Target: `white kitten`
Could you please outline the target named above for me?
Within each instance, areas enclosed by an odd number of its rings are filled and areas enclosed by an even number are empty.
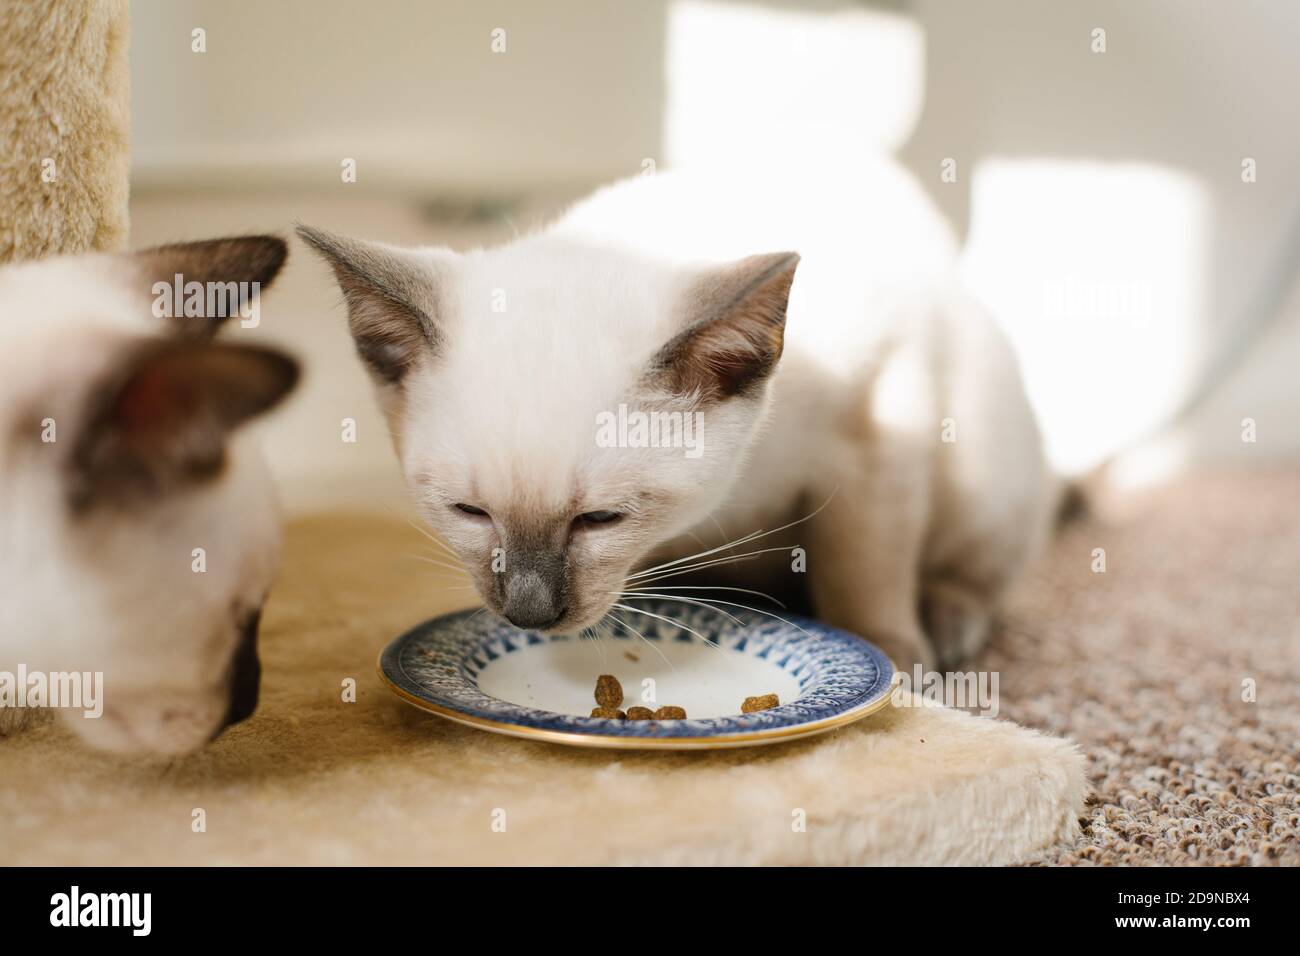
[[[274,350],[209,341],[225,317],[250,305],[245,295],[276,276],[287,252],[281,239],[263,236],[174,245],[136,254],[55,258],[0,269],[0,669],[12,684],[21,668],[29,674],[102,672],[102,716],[88,718],[82,709],[57,711],[88,743],[108,750],[180,753],[199,747],[227,725],[251,714],[258,694],[257,617],[276,565],[279,530],[272,490],[258,451],[230,433],[282,399],[297,379],[296,363]],[[155,317],[155,282],[170,285],[178,273],[188,283],[244,282],[227,302],[188,318]],[[30,712],[13,707],[0,705],[0,730],[13,728]]]
[[[651,560],[679,558],[817,512],[788,533],[704,555],[710,561],[781,545],[776,559],[709,566],[709,571],[744,571],[725,583],[786,590],[801,569],[796,544],[806,549],[806,593],[820,618],[878,640],[900,665],[956,660],[980,646],[996,600],[1043,535],[1052,498],[1036,430],[1011,352],[996,328],[950,280],[954,243],[945,224],[906,175],[885,162],[844,182],[699,179],[673,174],[632,179],[599,192],[542,233],[491,250],[402,249],[299,229],[330,263],[348,301],[351,330],[394,433],[407,480],[430,523],[464,561],[486,603],[519,626],[573,631],[613,617],[634,625],[638,597],[670,587],[691,561],[666,569],[671,581],[631,592],[627,575]],[[603,447],[597,423],[620,409],[702,415],[702,453],[693,458],[680,447]]]

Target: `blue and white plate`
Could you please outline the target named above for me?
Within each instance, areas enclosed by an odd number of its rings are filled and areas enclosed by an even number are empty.
[[[486,612],[461,611],[428,621],[394,640],[380,655],[379,673],[395,693],[415,706],[465,724],[500,733],[579,746],[639,749],[706,749],[766,744],[819,733],[865,717],[888,704],[895,667],[879,649],[861,638],[812,620],[780,612],[780,620],[743,609],[730,613],[668,601],[638,601],[647,615],[620,614],[640,635],[615,625],[596,639],[521,631]],[[687,720],[635,721],[591,717],[596,679],[601,674],[614,674],[623,686],[626,707],[676,705],[686,709]],[[744,698],[775,692],[781,705],[763,712],[741,714]]]

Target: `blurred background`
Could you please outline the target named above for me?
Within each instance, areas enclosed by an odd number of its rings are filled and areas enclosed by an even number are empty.
[[[1077,473],[1113,457],[1120,481],[1147,484],[1192,468],[1267,467],[1300,458],[1300,282],[1300,127],[1291,101],[1300,79],[1300,9],[1269,0],[1046,3],[1025,0],[770,1],[766,0],[552,0],[546,3],[301,0],[135,0],[131,8],[133,146],[132,245],[259,230],[287,233],[295,221],[399,243],[491,244],[535,226],[598,184],[657,169],[836,157],[841,168],[868,151],[892,152],[918,177],[964,238],[963,273],[1013,338],[1057,467]],[[302,393],[269,427],[267,447],[291,512],[333,504],[398,505],[403,497],[386,432],[353,354],[335,288],[325,268],[296,243],[288,270],[262,303],[263,334],[304,358],[309,372]],[[343,419],[357,421],[357,443],[341,441]]]

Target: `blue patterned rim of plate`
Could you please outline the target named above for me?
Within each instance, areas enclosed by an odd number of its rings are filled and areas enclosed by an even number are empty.
[[[624,721],[571,715],[519,705],[482,692],[477,675],[501,657],[551,642],[579,640],[568,635],[545,635],[517,629],[493,615],[466,609],[425,622],[392,641],[379,657],[379,673],[407,702],[453,719],[520,736],[538,736],[562,742],[619,745],[611,737],[633,746],[653,740],[726,744],[805,735],[834,727],[870,713],[887,703],[895,669],[886,655],[866,640],[814,620],[781,612],[781,620],[746,610],[726,612],[668,602],[645,601],[640,605],[649,613],[671,618],[709,638],[726,652],[753,656],[782,669],[799,687],[798,697],[766,711],[721,717],[665,721]],[[702,642],[699,637],[671,623],[646,616],[638,630],[649,642]],[[612,638],[621,649],[641,642],[619,628]]]

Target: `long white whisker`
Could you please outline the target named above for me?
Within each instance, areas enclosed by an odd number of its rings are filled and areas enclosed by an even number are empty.
[[[715,603],[728,605],[748,610],[755,613],[770,617],[797,629],[811,638],[816,637],[802,627],[787,619],[768,611],[743,604],[715,599]],[[726,614],[719,608],[718,610],[722,613]],[[648,597],[652,595],[645,595]]]
[[[780,552],[789,552],[791,548],[783,546],[763,549],[738,555],[729,555],[659,573],[651,577],[644,577],[630,576],[625,579],[625,583],[645,584],[671,577],[678,576],[710,567],[752,559],[767,553]]]
[[[615,620],[623,627],[635,635],[650,648],[655,651],[669,668],[675,670],[675,667],[658,646],[647,638],[639,631],[631,626],[620,616],[614,614],[612,610],[606,613]]]
[[[644,599],[662,599],[705,607],[722,614],[740,626],[745,626],[741,620],[728,612],[703,601],[681,597],[673,595],[660,593],[647,594],[625,595],[629,600]]]
[[[419,555],[409,555],[413,559],[435,565],[457,573],[462,577],[467,576],[467,570],[462,566],[457,566],[446,563],[430,557]]]
[[[596,646],[603,669],[606,658],[605,649],[593,627],[582,628],[579,636],[581,640],[589,640]]]
[[[439,548],[441,553],[457,563],[461,563],[460,556],[449,546],[436,537],[426,535],[430,540],[434,544]]]
[[[723,539],[728,539],[728,533],[711,511],[708,516],[709,519],[718,530]]]
[[[704,552],[674,560],[640,572],[629,579],[649,574],[722,551],[739,546],[750,541],[786,530],[816,517],[830,502],[838,491],[838,485],[820,506],[810,514],[768,531],[757,531]]]
[[[451,548],[434,535],[407,518],[403,517],[403,519],[411,528],[415,530],[439,548],[448,556],[455,560],[459,561],[459,558]]]
[[[771,595],[752,589],[706,585],[696,586],[689,586],[671,585],[676,590],[699,590],[714,591],[719,590],[752,594],[766,598],[786,610],[786,605]],[[651,588],[632,588],[618,593],[622,595],[631,595],[656,590]]]
[[[753,539],[763,532],[756,531],[749,534],[714,548],[657,565],[638,572],[630,577],[637,577],[655,573],[678,565],[687,562],[703,558],[715,553],[739,546]]]
[[[701,633],[678,621],[631,606],[614,602],[611,606],[618,609],[653,617],[694,634],[709,646],[720,649],[719,645],[706,637]]]
[[[698,535],[691,531],[687,530],[684,533],[690,537],[699,545],[703,548],[707,546],[703,540]]]
[[[635,581],[629,580],[623,582],[639,585],[645,585],[671,578],[678,577],[711,567],[722,565],[740,563],[756,560],[756,556],[742,556],[717,559],[697,565],[689,566]]]

